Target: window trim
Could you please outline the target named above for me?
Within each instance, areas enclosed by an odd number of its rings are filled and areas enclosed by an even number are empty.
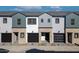
[[[60,19],[59,18],[55,18],[55,23],[58,24],[60,23]]]
[[[35,18],[28,18],[27,20],[27,24],[30,25],[36,25],[37,23],[37,19]],[[30,19],[30,24],[29,22]]]
[[[71,25],[75,25],[75,19],[71,19]]]
[[[42,17],[41,22],[42,24],[44,21]]]
[[[7,24],[7,18],[3,18],[3,24]]]
[[[79,33],[74,33],[74,38],[79,38]]]
[[[24,38],[25,37],[25,33],[23,32],[20,33],[20,38]]]
[[[19,17],[17,20],[17,24],[20,25],[21,25],[21,19]]]
[[[52,22],[51,21],[50,17],[49,19],[48,17],[48,23]]]

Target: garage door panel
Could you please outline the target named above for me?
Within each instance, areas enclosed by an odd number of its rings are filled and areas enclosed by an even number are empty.
[[[54,42],[65,42],[65,35],[62,33],[54,33]]]
[[[4,42],[12,42],[12,34],[10,33],[2,33],[1,36],[1,41]]]
[[[37,33],[28,33],[28,42],[38,42],[39,40],[39,34]]]

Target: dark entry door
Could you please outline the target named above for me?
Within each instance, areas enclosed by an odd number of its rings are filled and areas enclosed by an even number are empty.
[[[72,33],[68,33],[68,42],[71,43],[72,43]]]
[[[42,32],[42,36],[45,36],[45,39],[48,43],[50,40],[50,36],[49,38],[50,35],[49,34],[51,33],[47,32]]]
[[[17,41],[14,43],[18,43],[18,36],[19,32],[14,32],[14,33],[16,37],[15,40]]]
[[[28,42],[39,42],[39,34],[37,33],[28,33]]]
[[[65,42],[65,34],[63,33],[54,33],[54,42]]]
[[[10,33],[2,33],[1,36],[1,42],[12,42],[12,34]]]

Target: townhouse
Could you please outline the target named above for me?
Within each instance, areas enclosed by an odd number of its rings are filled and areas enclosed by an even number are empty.
[[[66,17],[66,43],[67,43],[76,44],[74,43],[79,44],[79,12],[74,13],[73,12],[69,13]]]
[[[6,12],[0,12],[0,43],[12,43],[13,40],[11,39],[13,38],[12,35],[12,15],[15,13],[11,12],[12,13]]]
[[[39,43],[46,43],[44,42],[52,43],[53,42],[52,39],[53,35],[52,37],[52,16],[46,13],[44,13],[40,15],[39,18]]]
[[[32,12],[30,13],[25,13],[26,17],[26,39],[27,43],[31,43],[36,42],[34,43],[39,43],[39,31],[38,24],[39,26],[38,21],[38,16],[42,14],[43,13],[36,12],[38,13]]]
[[[65,43],[65,19],[66,17],[65,16],[67,15],[67,11],[66,13],[64,12],[54,11],[56,12],[49,12],[48,15],[49,13],[52,17],[52,31],[53,43],[56,43],[60,42],[61,43]]]
[[[7,43],[20,44],[35,43],[51,43],[49,44],[54,43],[64,43],[79,44],[79,12],[66,12],[54,11],[52,12],[43,13],[41,12],[0,12],[0,43]]]
[[[12,17],[12,29],[13,39],[13,43],[16,44],[26,44],[26,16],[22,13],[15,13]]]

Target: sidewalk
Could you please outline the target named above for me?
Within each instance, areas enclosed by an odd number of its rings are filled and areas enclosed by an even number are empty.
[[[43,46],[39,45],[0,45],[0,48],[2,48],[10,50],[10,53],[23,53],[27,50],[35,48],[42,50],[49,51],[79,51],[79,46],[71,45],[70,46],[66,45],[51,45],[53,46],[49,45],[45,45],[47,46],[41,45]]]

